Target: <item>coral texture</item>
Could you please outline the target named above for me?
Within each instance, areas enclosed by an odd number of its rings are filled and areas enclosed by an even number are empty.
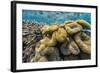
[[[54,24],[50,26],[48,25],[41,26],[41,28],[37,30],[33,30],[35,31],[31,33],[33,34],[29,36],[30,35],[23,35],[24,38],[23,39],[24,50],[23,55],[23,62],[41,62],[54,61],[71,60],[77,60],[86,59],[90,59],[91,55],[91,35],[89,34],[92,34],[88,31],[86,30],[91,30],[91,25],[85,21],[83,20],[77,20],[75,21],[64,21],[66,22],[62,25],[58,24]],[[25,45],[29,44],[28,45],[30,46],[25,47]],[[39,28],[38,26],[37,28]],[[27,48],[29,49],[26,49]]]

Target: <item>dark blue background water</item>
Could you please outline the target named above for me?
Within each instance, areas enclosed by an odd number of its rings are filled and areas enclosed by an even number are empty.
[[[43,11],[29,10],[22,10],[22,20],[26,22],[29,21],[40,24],[49,24],[49,25],[53,23],[57,23],[62,24],[66,21],[70,20],[74,20],[83,19],[87,21],[89,23],[91,23],[91,13],[87,13],[73,12],[60,12],[56,11],[58,12],[54,11]]]

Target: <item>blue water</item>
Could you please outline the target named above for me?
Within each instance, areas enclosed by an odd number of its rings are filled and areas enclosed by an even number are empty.
[[[82,19],[88,22],[89,23],[91,23],[91,13],[86,13],[80,12],[82,13],[78,12],[65,12],[51,11],[44,11],[30,10],[22,10],[22,20],[27,22],[28,21],[29,21],[40,24],[49,24],[49,25],[53,23],[57,23],[62,24],[66,21],[71,20],[75,20]]]

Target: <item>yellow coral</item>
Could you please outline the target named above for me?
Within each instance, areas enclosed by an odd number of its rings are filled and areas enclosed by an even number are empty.
[[[82,27],[86,29],[90,29],[91,27],[91,25],[87,22],[83,20],[76,20],[78,21],[74,21],[76,22],[82,26]]]
[[[71,23],[75,21],[68,20],[70,21],[65,21],[64,23],[65,25]]]
[[[55,46],[56,45],[56,41],[52,38],[45,37],[41,40],[40,41],[41,44],[45,44],[47,46]]]
[[[64,24],[65,28],[69,35],[70,34],[71,35],[79,32],[82,31],[82,26],[75,22],[71,22],[73,23],[65,24],[67,23]]]
[[[59,25],[53,25],[49,26],[45,26],[42,28],[42,32],[45,36],[45,34],[50,34],[55,31],[59,28]]]
[[[80,50],[76,43],[72,40],[72,42],[71,40],[68,46],[69,51],[73,54],[76,55],[78,55],[80,52]]]
[[[56,41],[61,42],[59,43],[66,41],[67,39],[67,33],[64,28],[60,27],[58,30],[53,33],[53,37],[55,37]]]
[[[67,46],[66,48],[68,52],[68,55],[72,54],[77,55],[80,53],[80,50],[84,52],[84,53],[91,54],[91,41],[90,36],[89,36],[85,33],[81,31],[85,28],[89,28],[89,29],[91,28],[89,24],[83,20],[76,20],[78,21],[73,21],[65,22],[64,25],[57,25],[45,26],[41,29],[44,36],[42,40],[39,41],[39,43],[38,47],[35,48],[35,53],[36,51],[35,57],[31,60],[34,61],[38,61],[36,62],[40,61],[38,62],[44,61],[48,61],[48,59],[47,55],[51,55],[53,54],[55,50],[54,47],[59,43],[64,43],[68,44],[65,46]],[[72,34],[74,38],[72,40]]]
[[[86,39],[85,37],[87,36],[88,37],[88,35],[87,35],[83,32],[79,33],[74,36],[74,38],[77,44],[84,53],[91,54],[91,46],[90,48],[91,44],[90,38]],[[85,34],[85,36],[80,34],[83,33]],[[82,37],[84,37],[84,40],[82,40]]]

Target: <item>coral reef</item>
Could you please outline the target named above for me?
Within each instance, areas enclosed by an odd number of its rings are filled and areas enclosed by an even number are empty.
[[[32,28],[33,24],[32,26],[27,25],[26,27],[24,24],[23,31],[23,62],[41,62],[54,61],[71,60],[75,60],[90,59],[91,55],[91,38],[90,34],[92,34],[88,31],[86,30],[91,30],[91,25],[85,21],[83,20],[78,20],[74,21],[64,21],[66,22],[62,25],[58,24],[52,24],[51,26],[47,25],[38,25],[40,26],[35,25],[33,26],[37,28],[36,29],[34,28],[35,29]],[[28,30],[27,31],[27,32],[24,31]]]

